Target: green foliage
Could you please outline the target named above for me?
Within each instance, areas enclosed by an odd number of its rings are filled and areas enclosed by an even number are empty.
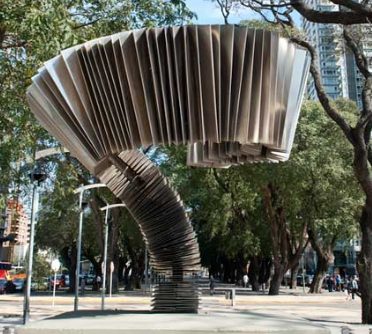
[[[219,259],[224,258],[235,261],[239,258],[245,261],[251,256],[257,255],[268,256],[271,251],[271,242],[268,222],[263,204],[263,188],[270,182],[278,187],[281,204],[284,208],[288,227],[295,238],[299,238],[304,224],[308,223],[316,232],[324,244],[331,241],[335,236],[339,239],[349,239],[357,233],[356,220],[361,203],[361,194],[354,179],[350,157],[350,147],[335,124],[327,118],[318,103],[307,101],[303,105],[292,153],[289,161],[281,163],[266,163],[232,167],[215,171],[207,169],[187,167],[185,163],[186,159],[186,151],[184,147],[169,147],[158,151],[157,159],[163,172],[179,192],[186,206],[191,209],[191,218],[197,232],[201,250],[203,265],[209,266]],[[341,100],[334,102],[352,122],[356,117],[355,104]]]
[[[31,78],[43,62],[55,56],[63,49],[91,39],[111,34],[125,30],[153,26],[160,26],[188,22],[194,15],[181,0],[162,1],[158,0],[119,1],[115,0],[106,0],[100,1],[88,0],[3,0],[0,6],[0,185],[18,189],[26,182],[30,166],[24,166],[26,160],[32,159],[35,150],[56,144],[39,125],[31,114],[27,105],[25,97],[26,90],[31,82]]]
[[[356,223],[362,203],[362,195],[354,177],[352,166],[351,147],[337,126],[324,113],[319,103],[307,101],[303,106],[292,155],[290,163],[299,175],[298,181],[306,198],[304,209],[309,219],[324,241],[331,240],[335,234],[340,239],[349,239],[358,233]],[[335,102],[346,118],[353,124],[357,118],[357,110],[353,102],[342,100]]]
[[[61,50],[85,41],[126,30],[158,26],[182,24],[189,21],[194,15],[186,6],[183,0],[143,0],[129,1],[105,0],[101,1],[91,0],[3,0],[0,9],[0,185],[17,189],[25,188],[28,182],[27,175],[31,167],[25,161],[32,160],[35,151],[47,147],[59,145],[40,126],[31,114],[26,102],[26,90],[31,82],[31,78],[42,63],[58,54]],[[36,230],[36,243],[39,248],[52,250],[63,255],[60,260],[66,261],[73,255],[76,242],[78,216],[77,205],[77,197],[73,192],[81,183],[91,181],[91,177],[75,160],[68,162],[61,156],[54,161],[48,163],[49,173],[49,180],[45,189],[41,195],[42,205]],[[84,217],[83,254],[94,257],[100,255],[99,236],[101,227],[91,210]],[[132,254],[143,248],[143,242],[138,228],[132,220],[128,219],[120,234],[127,242],[120,240],[118,248],[124,257],[128,254],[129,240]],[[97,199],[113,203],[112,195],[104,191],[99,191]]]
[[[43,278],[48,277],[51,273],[51,264],[46,260],[45,256],[39,253],[38,253],[34,255],[33,268],[33,281],[40,283],[43,282]]]
[[[37,246],[42,249],[51,250],[57,253],[61,253],[64,248],[70,247],[76,243],[77,233],[77,225],[79,217],[77,197],[73,192],[79,185],[75,175],[76,175],[73,164],[59,163],[54,167],[55,179],[54,184],[49,187],[46,191],[41,194],[41,208],[39,215],[38,223],[36,226],[35,241]],[[84,229],[90,231],[87,227]]]

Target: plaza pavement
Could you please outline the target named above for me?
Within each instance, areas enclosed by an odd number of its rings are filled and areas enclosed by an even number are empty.
[[[235,306],[221,294],[213,296],[201,295],[201,307],[198,314],[157,314],[149,313],[150,307],[150,297],[139,293],[130,293],[115,295],[111,298],[106,298],[106,310],[103,314],[100,310],[101,300],[99,295],[87,295],[80,298],[80,312],[76,314],[72,312],[74,299],[72,295],[58,294],[55,300],[55,308],[52,307],[52,299],[50,295],[38,296],[31,296],[31,321],[26,327],[19,325],[21,320],[23,295],[0,295],[0,327],[17,327],[8,331],[22,334],[71,333],[88,334],[103,333],[168,334],[183,333],[203,334],[212,333],[330,333],[354,334],[372,333],[372,326],[360,325],[360,299],[346,301],[343,293],[335,292],[331,293],[325,292],[320,295],[303,294],[299,288],[296,292],[284,289],[279,296],[271,296],[251,292],[236,296]]]

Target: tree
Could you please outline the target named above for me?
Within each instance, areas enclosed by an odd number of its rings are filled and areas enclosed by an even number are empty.
[[[249,8],[255,12],[260,14],[265,21],[280,27],[284,35],[288,37],[295,43],[307,49],[311,57],[310,72],[312,76],[319,101],[327,115],[335,122],[352,147],[353,160],[352,164],[355,177],[364,194],[365,199],[359,224],[361,230],[362,244],[361,251],[358,257],[358,272],[360,276],[360,284],[362,303],[362,323],[372,324],[372,263],[372,178],[370,172],[372,160],[372,149],[370,143],[372,124],[372,73],[369,67],[369,62],[363,48],[363,35],[371,35],[371,7],[368,1],[357,2],[350,0],[329,0],[334,4],[340,5],[339,9],[334,11],[321,11],[308,6],[304,0],[273,1],[269,2],[260,0],[232,0],[231,2],[238,3],[242,6]],[[327,95],[321,80],[321,76],[319,68],[319,61],[316,49],[306,37],[296,31],[293,16],[294,11],[310,22],[326,24],[341,24],[343,44],[353,53],[358,69],[364,78],[362,94],[362,106],[356,123],[352,123],[347,120],[337,106]]]
[[[221,276],[226,281],[237,281],[247,269],[248,261],[251,282],[255,289],[269,278],[266,274],[271,255],[274,254],[274,262],[276,266],[276,275],[271,286],[270,294],[277,294],[285,272],[297,263],[305,246],[304,231],[304,220],[296,219],[296,214],[300,209],[301,200],[294,201],[292,197],[297,188],[296,181],[291,178],[284,164],[279,170],[277,165],[256,165],[242,166],[219,170],[211,169],[196,169],[184,166],[185,156],[184,149],[169,148],[162,151],[167,153],[167,159],[163,159],[161,166],[167,176],[171,178],[186,204],[192,211],[192,220],[195,225],[201,247],[202,265],[210,267],[212,273]],[[266,199],[266,191],[270,184],[278,184],[278,179],[282,188],[280,198],[283,203],[277,209],[281,211],[280,219],[264,213],[269,209]],[[223,269],[221,274],[221,265]]]
[[[5,0],[0,5],[0,169],[0,185],[22,190],[28,182],[26,178],[31,166],[25,164],[26,160],[33,160],[34,152],[39,149],[58,145],[37,123],[30,112],[25,99],[26,91],[36,70],[45,61],[53,57],[63,49],[88,40],[126,30],[161,25],[181,24],[190,20],[194,15],[181,0],[162,1],[158,0],[121,1],[111,0],[98,1],[92,0],[85,1],[77,0],[17,0],[13,1]],[[56,185],[49,184],[50,188],[45,195],[37,233],[39,247],[49,247],[59,252],[64,263],[70,270],[72,287],[74,287],[74,274],[76,263],[76,221],[77,223],[76,199],[72,192],[81,182],[87,182],[90,177],[76,161],[70,170],[66,161],[69,157],[60,155],[61,164],[52,164],[50,175],[56,175]],[[102,254],[102,235],[103,221],[98,214],[87,217],[85,224],[90,226],[85,234],[83,254],[92,261],[99,272],[100,266],[96,259],[97,255]],[[112,216],[118,216],[110,222],[110,239],[113,243],[109,248],[109,258],[113,258],[116,253],[114,245],[117,239],[120,218],[115,209]],[[96,209],[102,202],[102,197],[98,195],[92,199],[92,208]],[[97,232],[101,237],[95,242]],[[80,172],[73,173],[74,168]]]
[[[304,191],[306,218],[308,222],[307,231],[310,243],[317,255],[318,263],[317,269],[309,292],[321,292],[322,282],[328,267],[334,261],[333,250],[337,240],[349,240],[359,235],[355,218],[358,214],[359,209],[362,204],[361,196],[354,178],[347,143],[341,133],[337,131],[337,126],[328,119],[322,111],[319,103],[307,101],[302,107],[300,120],[292,153],[291,160],[303,177],[306,184]],[[340,100],[335,102],[345,116],[351,121],[356,118],[357,112],[355,104],[349,101]]]
[[[238,170],[231,169],[220,171],[209,169],[192,168],[185,165],[186,157],[186,151],[184,147],[170,147],[157,150],[161,153],[160,167],[164,174],[169,179],[180,194],[187,208],[191,209],[191,219],[198,237],[201,253],[202,265],[208,267],[213,275],[227,282],[236,282],[246,270],[249,257],[260,253],[261,242],[258,236],[261,233],[254,234],[254,220],[250,213],[254,210],[257,197],[255,193],[243,182]]]
[[[362,200],[353,176],[348,148],[342,135],[336,131],[337,127],[322,113],[319,103],[308,101],[303,106],[290,160],[284,163],[272,164],[256,164],[233,167],[225,170],[197,169],[185,166],[185,149],[172,147],[160,150],[159,165],[179,192],[187,207],[191,209],[191,216],[197,232],[201,251],[202,264],[211,268],[212,274],[219,274],[223,263],[223,279],[235,281],[235,271],[240,275],[245,271],[248,261],[250,280],[255,289],[267,279],[269,259],[273,257],[274,275],[270,287],[270,294],[277,294],[285,272],[290,269],[295,273],[308,237],[322,262],[322,254],[328,249],[333,257],[333,246],[336,240],[352,238],[357,232],[354,219]],[[336,102],[350,120],[356,117],[355,104],[345,101]],[[324,275],[324,268],[320,265],[316,277],[322,280]]]
[[[38,253],[34,255],[33,270],[33,281],[37,282],[38,284],[39,285],[43,283],[44,278],[49,276],[51,273],[51,265],[42,254]]]

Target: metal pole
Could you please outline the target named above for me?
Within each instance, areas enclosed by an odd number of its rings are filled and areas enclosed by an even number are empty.
[[[53,292],[52,307],[54,308],[55,301],[56,285],[56,277],[57,273],[55,270],[54,275],[54,281]]]
[[[147,248],[145,244],[145,294],[147,294],[148,282],[148,265]]]
[[[102,264],[103,276],[103,281],[101,299],[101,309],[104,310],[106,286],[106,271],[107,265],[106,267],[107,259],[107,255],[108,233],[108,217],[109,209],[119,207],[125,207],[125,204],[121,203],[122,204],[116,204],[108,205],[99,209],[102,211],[105,211],[105,226],[104,247],[104,259]],[[110,298],[112,294],[112,276],[111,265],[110,267]]]
[[[0,261],[3,261],[2,257],[3,241],[5,227],[1,227],[0,225]]]
[[[304,253],[302,253],[302,270],[303,286],[303,293],[305,293],[305,271],[304,260],[305,256],[304,258]]]
[[[82,206],[84,189],[79,194],[79,208],[80,212],[79,221],[78,233],[77,250],[76,268],[75,287],[74,312],[78,311],[79,295],[79,284],[80,272],[81,250],[82,236],[83,214],[84,214]]]
[[[113,271],[111,269],[111,265],[110,268],[110,279],[109,294],[110,298],[112,298],[112,277]]]
[[[105,226],[104,245],[104,256],[102,268],[103,270],[102,292],[101,299],[101,308],[103,312],[105,305],[106,281],[106,271],[107,253],[108,233],[108,217],[109,209],[106,210],[105,219]]]
[[[33,184],[32,203],[31,214],[30,239],[28,255],[28,259],[27,276],[25,293],[23,313],[23,324],[27,324],[29,320],[30,312],[30,305],[31,283],[32,273],[33,257],[34,245],[35,223],[35,218],[37,210],[38,203],[37,194],[37,181],[34,181]]]

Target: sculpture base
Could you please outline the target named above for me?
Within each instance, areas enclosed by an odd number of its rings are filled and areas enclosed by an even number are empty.
[[[154,288],[152,298],[152,311],[158,313],[197,313],[198,310],[200,293],[197,284],[192,282],[182,281],[177,282],[173,281],[158,284]]]

